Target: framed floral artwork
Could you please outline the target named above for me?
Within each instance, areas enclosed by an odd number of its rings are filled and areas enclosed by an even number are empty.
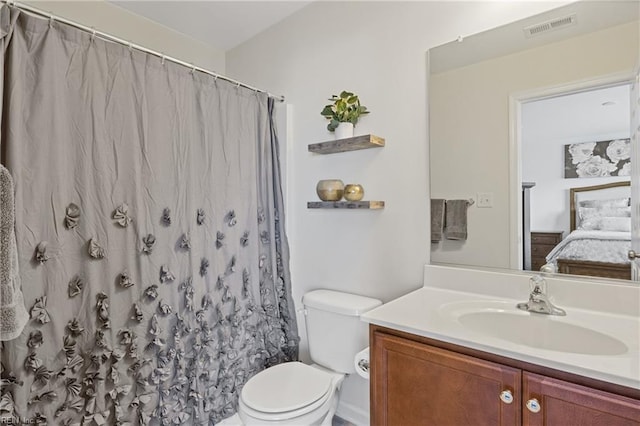
[[[571,178],[600,177],[615,176],[630,176],[631,159],[630,157],[631,151],[630,138],[605,141],[578,143],[565,145],[564,155],[564,178]]]

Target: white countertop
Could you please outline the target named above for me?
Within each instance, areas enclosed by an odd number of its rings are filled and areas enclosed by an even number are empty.
[[[362,315],[362,321],[495,354],[632,388],[640,389],[640,317],[636,316],[597,311],[568,306],[558,305],[568,313],[563,317],[529,313],[515,309],[516,303],[526,301],[526,297],[521,300],[498,297],[494,295],[467,292],[426,286],[385,304]],[[466,303],[478,303],[501,304],[505,306],[513,306],[514,311],[543,318],[538,321],[556,321],[571,325],[587,328],[623,342],[627,349],[624,353],[612,355],[594,355],[542,349],[521,344],[482,333],[473,331],[466,327],[451,314],[451,306],[462,306]]]

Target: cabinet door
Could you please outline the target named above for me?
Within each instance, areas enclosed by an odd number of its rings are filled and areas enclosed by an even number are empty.
[[[523,407],[523,425],[528,426],[550,425],[569,426],[640,426],[640,401],[551,378],[530,373],[523,372],[523,405],[535,397],[539,406],[539,412],[535,413]]]
[[[373,332],[371,359],[372,366],[371,383],[371,425],[411,426],[416,425],[475,425],[519,425],[521,421],[521,401],[520,394],[521,374],[520,370],[481,360],[383,333]],[[502,402],[500,396],[502,391],[509,391],[513,399],[511,403]]]

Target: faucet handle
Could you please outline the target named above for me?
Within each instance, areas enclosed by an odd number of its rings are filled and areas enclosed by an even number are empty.
[[[542,276],[538,275],[535,275],[530,278],[530,287],[531,293],[536,294],[546,294],[547,286],[546,280]]]

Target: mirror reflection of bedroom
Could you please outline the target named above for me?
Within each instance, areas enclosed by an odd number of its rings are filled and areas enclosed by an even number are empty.
[[[439,203],[450,200],[471,200],[466,209],[466,238],[431,237],[431,263],[438,264],[516,270],[541,270],[565,274],[634,280],[639,275],[640,261],[629,261],[629,249],[640,255],[640,219],[631,216],[631,210],[640,211],[640,168],[633,159],[638,157],[637,142],[630,141],[632,130],[640,126],[640,114],[631,115],[631,99],[638,99],[638,88],[631,84],[640,78],[640,2],[614,1],[599,2],[578,1],[485,32],[467,35],[429,50],[429,165],[431,197]]]
[[[523,238],[523,269],[625,279],[631,279],[631,265],[628,255],[631,245],[630,171],[631,167],[630,118],[630,84],[617,84],[526,102],[521,105],[521,158]]]

